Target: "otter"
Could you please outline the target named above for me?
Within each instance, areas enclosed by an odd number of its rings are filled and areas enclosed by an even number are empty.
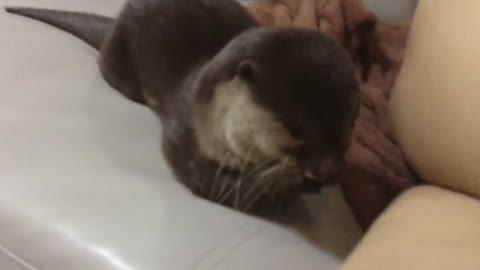
[[[116,19],[88,13],[21,7],[7,7],[6,11],[44,22],[74,35],[99,51],[98,65],[103,78],[115,89],[130,100],[147,106],[157,114],[162,125],[162,150],[166,160],[177,179],[198,196],[244,212],[252,212],[261,205],[295,197],[302,193],[319,189],[336,175],[342,167],[344,154],[350,143],[353,126],[359,107],[359,90],[352,63],[344,49],[323,34],[315,31],[289,28],[260,27],[241,4],[233,0],[129,0]]]

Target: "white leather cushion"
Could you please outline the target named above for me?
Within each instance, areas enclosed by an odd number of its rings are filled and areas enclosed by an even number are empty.
[[[314,199],[309,207],[314,218],[308,230],[318,245],[314,245],[292,231],[238,213],[194,197],[174,180],[160,152],[160,123],[150,111],[123,98],[102,80],[96,66],[96,52],[72,36],[38,22],[0,12],[0,269],[85,270],[107,269],[136,270],[224,269],[339,269],[343,259],[360,235],[337,191],[327,193]],[[23,5],[87,11],[110,15],[115,15],[124,1],[70,0],[2,0],[1,5]]]

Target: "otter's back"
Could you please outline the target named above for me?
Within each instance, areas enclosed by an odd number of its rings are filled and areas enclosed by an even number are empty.
[[[165,91],[174,91],[185,78],[193,67],[211,58],[218,52],[234,37],[240,33],[256,25],[255,21],[241,5],[233,0],[166,0],[144,1],[134,1],[128,3],[123,14],[126,19],[121,21],[119,26],[128,34],[127,43],[133,64],[145,89],[155,95],[158,90]]]

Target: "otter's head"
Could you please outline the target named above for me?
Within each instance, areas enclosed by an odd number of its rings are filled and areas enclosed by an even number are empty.
[[[194,113],[194,125],[199,146],[207,157],[230,169],[254,168],[266,162],[276,162],[307,179],[319,181],[325,180],[338,171],[341,166],[344,154],[350,143],[353,125],[356,118],[359,104],[359,91],[352,65],[346,52],[334,42],[319,32],[294,29],[267,29],[259,28],[244,33],[231,42],[211,61],[201,71],[195,88]]]

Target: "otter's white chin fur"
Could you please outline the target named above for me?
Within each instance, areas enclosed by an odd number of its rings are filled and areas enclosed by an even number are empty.
[[[282,149],[294,146],[300,142],[292,138],[283,125],[276,120],[270,112],[256,104],[252,99],[248,84],[239,78],[236,77],[229,81],[219,84],[215,90],[210,104],[202,107],[196,119],[197,138],[201,149],[211,159],[231,168],[242,168],[252,163],[256,164],[273,160],[282,160],[284,155]]]

